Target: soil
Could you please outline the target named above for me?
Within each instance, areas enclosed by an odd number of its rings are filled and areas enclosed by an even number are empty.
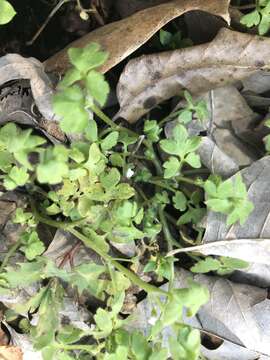
[[[24,56],[32,56],[43,61],[58,51],[65,47],[69,43],[101,25],[93,14],[90,15],[88,20],[82,20],[76,7],[76,1],[71,1],[63,5],[59,10],[51,19],[40,36],[36,39],[32,45],[28,43],[33,37],[47,18],[56,5],[58,4],[59,0],[10,0],[10,2],[16,10],[17,14],[9,24],[0,27],[0,56],[10,53],[19,53]],[[106,23],[110,14],[107,7],[105,12],[102,8],[102,18]],[[88,9],[93,0],[85,0],[80,2]],[[97,1],[100,5],[100,0]]]

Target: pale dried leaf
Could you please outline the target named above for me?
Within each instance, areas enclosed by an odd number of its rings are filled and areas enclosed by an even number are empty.
[[[226,224],[226,216],[219,213],[209,212],[207,216],[206,229],[202,245],[181,249],[176,252],[187,251],[197,251],[204,255],[212,255],[225,256],[237,258],[251,262],[250,267],[237,272],[236,279],[240,282],[242,278],[240,275],[242,272],[244,281],[252,284],[256,284],[260,286],[270,286],[270,280],[270,191],[269,187],[270,163],[270,157],[267,156],[251,164],[253,165],[240,172],[247,187],[249,200],[254,204],[254,209],[243,226],[238,223],[228,227]]]
[[[197,46],[156,54],[144,56],[130,61],[125,68],[120,78],[118,85],[118,98],[120,105],[120,110],[116,117],[121,117],[132,123],[136,121],[151,109],[161,102],[174,96],[180,94],[183,89],[186,89],[193,94],[199,94],[214,88],[222,86],[245,78],[256,72],[261,68],[268,68],[270,65],[270,53],[269,49],[270,39],[236,32],[223,28],[218,34],[212,42]]]
[[[208,303],[202,307],[194,318],[189,318],[185,317],[184,322],[192,326],[201,330],[203,334],[213,335],[223,340],[222,344],[215,350],[206,349],[203,345],[201,348],[203,355],[210,359],[217,360],[253,360],[257,359],[262,355],[270,355],[270,328],[268,319],[269,315],[265,315],[269,310],[270,302],[267,298],[267,290],[248,285],[236,284],[226,279],[192,274],[182,269],[175,272],[174,288],[183,288],[188,286],[187,279],[191,277],[196,281],[208,288],[210,295],[210,299]],[[132,316],[130,316],[127,326],[129,330],[140,329],[146,336],[149,332],[150,328],[149,320],[152,318],[153,303],[147,298],[138,304],[136,309]],[[168,337],[172,334],[170,328],[166,328],[162,333],[162,338],[163,346],[166,346]],[[166,289],[168,285],[163,285],[161,288]]]
[[[108,61],[101,67],[101,71],[104,73],[119,63],[135,51],[149,39],[161,28],[170,21],[191,10],[200,10],[208,12],[221,17],[227,22],[230,20],[228,10],[229,0],[207,0],[176,0],[140,11],[129,17],[119,21],[103,26],[68,45],[69,46],[47,60],[45,64],[46,71],[51,72],[65,73],[70,66],[67,52],[70,47],[83,47],[92,42],[98,42],[110,55]]]
[[[19,347],[15,346],[0,346],[0,359],[7,360],[23,360],[23,355],[22,351]]]
[[[0,86],[12,80],[22,79],[26,79],[30,80],[30,84],[33,96],[37,106],[39,110],[45,119],[49,120],[56,119],[52,109],[52,101],[53,89],[52,84],[49,78],[44,71],[43,66],[39,61],[33,58],[25,58],[20,55],[16,54],[9,54],[0,58]]]
[[[8,330],[11,336],[11,340],[12,344],[20,349],[21,349],[23,356],[22,360],[42,360],[42,355],[40,351],[35,351],[28,335],[24,334],[21,334],[15,331],[7,322],[3,322],[5,326]]]
[[[232,85],[218,88],[210,91],[194,99],[195,101],[204,100],[207,106],[209,115],[204,121],[193,120],[187,126],[190,135],[201,135],[202,132],[208,134],[202,137],[202,141],[198,151],[202,162],[212,173],[227,177],[231,176],[237,172],[240,166],[245,166],[249,165],[258,158],[257,153],[257,144],[254,140],[254,129],[258,116],[251,110],[238,90]],[[169,138],[173,128],[177,122],[177,120],[168,123],[165,128],[165,133]],[[186,101],[181,101],[173,112],[186,106]]]
[[[179,249],[174,250],[169,253],[169,255],[173,255],[178,253],[189,252],[198,252],[204,255],[213,255],[231,257],[241,259],[245,261],[250,262],[261,264],[269,264],[270,260],[270,238],[266,239],[261,239],[235,239],[215,241],[201,245]]]

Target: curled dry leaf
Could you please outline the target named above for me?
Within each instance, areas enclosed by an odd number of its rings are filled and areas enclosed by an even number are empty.
[[[33,58],[25,58],[17,54],[9,54],[0,58],[0,86],[12,80],[25,79],[29,79],[33,97],[39,110],[46,120],[51,120],[55,118],[52,108],[51,102],[53,93],[52,84],[49,78],[44,71],[43,66],[39,61]]]
[[[236,32],[223,28],[219,32],[213,41],[209,43],[193,47],[150,55],[140,57],[129,62],[125,68],[120,78],[117,89],[120,106],[120,110],[116,116],[121,117],[132,123],[136,121],[151,109],[161,102],[174,96],[180,94],[183,89],[186,89],[193,94],[199,94],[214,88],[222,86],[245,78],[256,72],[261,68],[266,68],[270,67],[270,39]]]
[[[208,288],[210,295],[210,301],[202,307],[194,318],[189,318],[185,317],[184,322],[196,328],[200,329],[203,335],[208,335],[217,337],[221,340],[218,347],[214,350],[209,349],[202,345],[201,350],[202,354],[211,360],[254,360],[259,358],[263,354],[270,355],[270,335],[268,318],[264,315],[269,310],[270,302],[267,298],[267,290],[262,289],[252,286],[240,284],[236,284],[226,279],[201,275],[195,275],[182,269],[175,271],[174,288],[183,288],[188,286],[187,279],[191,277],[197,282]],[[148,298],[139,303],[127,326],[129,330],[140,329],[146,336],[150,328],[149,321],[153,321],[153,304]],[[166,346],[169,337],[171,333],[170,328],[165,328],[162,334],[162,338],[163,346]],[[162,289],[168,286],[163,284]]]
[[[119,63],[135,51],[149,39],[161,28],[170,21],[191,10],[200,10],[208,12],[221,17],[228,23],[230,19],[228,11],[229,0],[207,0],[175,0],[157,6],[153,8],[149,8],[136,13],[128,18],[106,25],[94,31],[75,41],[58,53],[45,61],[45,67],[46,71],[51,72],[65,73],[70,66],[67,52],[70,47],[83,47],[92,42],[98,42],[105,50],[109,52],[110,56],[106,63],[101,67],[101,71],[104,73]]]

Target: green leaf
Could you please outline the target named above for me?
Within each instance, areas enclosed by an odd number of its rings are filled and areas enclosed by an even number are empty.
[[[101,308],[98,308],[98,309],[95,315],[94,314],[94,319],[99,329],[107,335],[110,334],[113,328],[112,319],[111,321],[111,316],[108,312]]]
[[[64,77],[62,81],[58,85],[60,89],[62,89],[66,87],[68,87],[72,85],[76,82],[82,79],[82,75],[81,75],[80,71],[75,68],[71,68],[73,69],[70,69],[66,72]]]
[[[257,26],[261,20],[259,12],[256,10],[253,11],[243,16],[240,21],[241,23],[242,24],[248,26],[246,27],[250,27]]]
[[[190,360],[188,357],[187,351],[184,348],[174,336],[170,336],[168,340],[169,342],[170,353],[171,353],[173,360]]]
[[[16,166],[14,166],[9,172],[7,176],[4,179],[4,185],[7,190],[13,190],[18,186],[22,186],[26,184],[29,178],[29,174],[28,174],[26,169],[24,168],[20,168]]]
[[[187,314],[188,317],[191,317],[195,315],[201,306],[205,304],[209,299],[209,292],[207,288],[196,282],[195,282],[191,279],[189,279],[188,283],[189,287],[187,288],[173,290],[176,297],[179,302],[180,303],[188,309]]]
[[[83,335],[83,331],[82,330],[71,325],[66,325],[62,327],[57,337],[57,340],[63,344],[71,344],[79,341]]]
[[[55,340],[55,335],[59,328],[60,323],[59,314],[60,309],[62,304],[64,292],[63,288],[55,282],[51,284],[51,287],[49,287],[44,295],[39,308],[39,318],[38,323],[36,327],[33,331],[35,335],[33,336],[35,349],[39,350],[47,346],[50,346]]]
[[[182,211],[186,210],[187,206],[187,200],[185,196],[181,191],[177,191],[173,197],[173,203],[175,208],[181,211]]]
[[[249,263],[245,261],[239,259],[227,257],[220,257],[220,260],[224,266],[229,267],[233,269],[243,269],[248,267],[249,265]]]
[[[166,349],[161,349],[161,350],[153,352],[149,358],[149,360],[167,360],[168,356],[168,350]]]
[[[172,39],[172,34],[169,32],[162,29],[161,29],[159,33],[159,38],[161,45],[165,47],[169,45]]]
[[[135,226],[121,226],[119,225],[114,227],[111,234],[110,235],[111,240],[120,243],[127,243],[131,242],[136,239],[141,239],[144,237],[144,233],[136,228]]]
[[[180,168],[180,163],[176,157],[171,157],[173,156],[169,157],[169,160],[164,163],[163,166],[165,168],[164,177],[166,179],[176,176],[179,172]]]
[[[159,144],[160,144],[162,150],[167,153],[173,155],[178,155],[179,153],[179,148],[178,143],[174,140],[164,139],[166,140],[161,140]]]
[[[262,17],[258,28],[259,32],[260,35],[264,35],[265,34],[269,31],[270,27],[270,16],[269,14],[267,15],[262,15]]]
[[[215,183],[208,179],[208,180],[205,181],[204,185],[204,189],[207,195],[209,195],[211,197],[215,197],[219,196],[217,194],[217,187]]]
[[[157,142],[159,139],[159,135],[161,131],[160,127],[158,125],[157,121],[153,120],[146,120],[144,124],[144,132],[147,136],[148,139],[152,142]]]
[[[101,141],[101,147],[103,151],[106,151],[111,149],[116,145],[118,140],[119,134],[117,131],[113,131],[108,135]]]
[[[82,91],[79,86],[75,85],[67,88],[55,95],[53,101],[53,105],[55,113],[62,118],[60,124],[62,130],[67,133],[78,133],[83,131],[87,127],[89,119],[89,114],[85,109],[84,96]]]
[[[124,166],[124,161],[122,156],[120,155],[122,154],[114,153],[110,155],[110,161],[113,166],[122,167]]]
[[[200,158],[199,155],[192,152],[193,153],[189,153],[185,159],[185,163],[186,161],[191,167],[196,168],[200,168],[201,166]]]
[[[210,199],[205,202],[206,204],[212,211],[219,212],[227,214],[232,210],[232,206],[229,200],[225,199]]]
[[[98,130],[97,125],[95,120],[89,120],[88,126],[86,127],[85,132],[86,138],[92,142],[96,142],[98,139]]]
[[[86,87],[90,95],[97,101],[100,106],[104,106],[106,102],[109,92],[110,91],[109,86],[105,79],[104,75],[94,70],[91,70],[88,74],[86,78]]]
[[[8,281],[9,285],[10,283],[11,288],[22,287],[29,285],[41,279],[43,270],[45,265],[43,260],[40,260],[35,262],[19,263],[17,269],[13,269],[12,267],[7,267],[5,273],[1,274],[1,278],[3,278]]]
[[[38,182],[42,183],[55,184],[61,183],[64,177],[68,176],[69,170],[67,163],[68,157],[68,151],[65,147],[61,145],[57,145],[52,148],[46,148],[44,155],[41,160],[41,161],[38,165],[36,170]]]
[[[12,166],[13,161],[14,163],[14,159],[12,155],[12,154],[7,151],[0,150],[0,170],[4,172],[8,172]]]
[[[29,212],[25,212],[24,209],[20,208],[17,208],[15,212],[15,214],[13,218],[13,222],[15,223],[22,224],[26,224],[29,220],[33,218],[33,214]]]
[[[77,287],[79,294],[83,294],[82,293],[85,289],[98,298],[100,298],[104,290],[104,285],[99,279],[100,275],[105,272],[105,267],[101,265],[98,265],[94,263],[84,263],[74,268],[74,272],[71,277],[70,282],[72,285]]]
[[[35,230],[31,232],[24,232],[21,236],[22,244],[24,245],[20,248],[25,254],[26,257],[30,262],[45,251],[45,247],[43,243],[39,238],[38,234]]]
[[[231,179],[229,179],[219,184],[217,188],[217,197],[220,199],[226,199],[230,197],[234,197],[234,192],[235,188],[238,188],[235,186],[233,186],[233,181],[232,183]],[[239,182],[238,185],[240,185]]]
[[[180,217],[177,223],[179,225],[181,225],[189,223],[198,224],[202,219],[205,214],[205,209],[203,208],[194,208],[190,206],[187,212]]]
[[[0,0],[0,25],[2,25],[6,24],[12,20],[12,19],[16,14],[16,12],[13,7],[8,1],[4,0]]]
[[[131,348],[132,352],[137,360],[148,360],[150,356],[151,352],[151,348],[146,339],[140,332],[136,331],[134,331],[131,336]]]
[[[194,265],[192,266],[190,270],[195,273],[207,273],[211,271],[215,271],[219,269],[221,265],[219,261],[218,260],[211,257],[207,257],[204,259],[199,261]]]
[[[106,61],[108,57],[108,53],[100,50],[100,45],[96,43],[90,43],[90,44],[83,48],[84,49],[76,48],[71,48],[68,50],[68,54],[70,59],[70,61],[78,70],[84,74],[91,70],[100,66]]]
[[[192,111],[188,109],[185,109],[181,111],[178,117],[178,121],[179,121],[184,124],[188,124],[191,120],[192,122]]]
[[[100,180],[103,187],[107,190],[116,186],[120,181],[121,177],[120,172],[115,168],[111,168],[113,169],[109,169],[108,173],[104,173],[100,176]]]

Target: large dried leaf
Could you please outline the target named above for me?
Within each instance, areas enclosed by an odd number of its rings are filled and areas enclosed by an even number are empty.
[[[205,44],[188,48],[155,54],[141,57],[130,61],[125,68],[120,78],[117,91],[120,105],[120,110],[117,116],[125,119],[130,122],[134,122],[158,104],[166,99],[180,94],[183,89],[187,89],[193,94],[199,94],[214,88],[243,79],[262,68],[268,68],[270,65],[270,39],[236,32],[223,28],[218,34],[212,42]]]
[[[258,158],[258,149],[257,144],[254,140],[254,128],[256,124],[258,116],[251,110],[238,90],[232,85],[218,88],[210,91],[200,96],[197,100],[204,100],[208,109],[208,118],[203,121],[193,120],[187,126],[190,135],[201,135],[201,133],[207,133],[202,138],[201,144],[198,150],[202,163],[209,169],[211,173],[218,174],[224,177],[228,177],[233,175],[238,171],[240,167],[249,165]],[[165,130],[166,136],[170,137],[173,128],[178,120],[167,123]],[[186,101],[181,101],[175,110],[186,106]]]
[[[226,216],[221,214],[210,211],[207,216],[206,225],[206,229],[202,245],[191,247],[177,251],[177,252],[186,251],[196,251],[206,255],[212,255],[227,256],[237,258],[251,262],[250,267],[246,270],[240,270],[246,282],[260,286],[270,286],[270,190],[269,186],[270,166],[270,157],[266,156],[252,164],[252,165],[241,172],[243,179],[247,186],[249,199],[254,205],[254,209],[245,224],[241,227],[238,223],[228,227],[226,224]],[[238,272],[238,280],[242,280]]]
[[[191,10],[200,10],[208,12],[221,17],[229,23],[228,5],[230,0],[207,0],[176,0],[140,11],[129,17],[119,21],[104,26],[96,30],[73,42],[60,52],[48,59],[45,63],[46,71],[51,72],[65,73],[69,66],[69,62],[67,52],[70,47],[83,47],[92,42],[98,42],[103,48],[109,52],[110,56],[107,62],[100,69],[104,73],[127,57],[136,50],[155,34],[157,31],[170,21],[179,16]]]
[[[220,344],[215,350],[208,349],[204,346],[201,347],[202,354],[209,359],[218,360],[254,360],[259,358],[261,354],[265,354],[270,355],[270,330],[269,313],[270,300],[267,299],[267,291],[256,287],[234,283],[225,279],[214,277],[210,277],[203,275],[194,275],[182,269],[175,272],[174,288],[182,288],[188,286],[187,279],[193,276],[194,280],[208,288],[210,295],[210,299],[208,303],[202,307],[194,318],[185,318],[184,321],[190,325],[201,330],[203,334],[214,335],[221,339]],[[153,321],[153,304],[148,298],[139,303],[135,311],[131,317],[127,325],[130,330],[138,329],[142,331],[145,335],[149,334],[150,325]],[[162,335],[163,346],[166,346],[167,340],[171,333],[170,328],[166,328]],[[167,284],[161,287],[166,288]]]

